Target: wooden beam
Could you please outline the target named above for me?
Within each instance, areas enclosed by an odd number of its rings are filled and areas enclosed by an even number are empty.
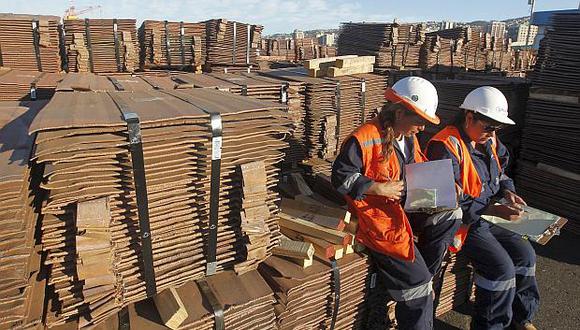
[[[272,254],[280,256],[295,258],[300,259],[311,259],[314,254],[314,248],[311,243],[301,241],[297,241],[283,238],[280,242],[280,245],[276,247],[272,250]]]
[[[343,245],[352,243],[352,235],[344,232],[323,227],[312,222],[289,215],[282,212],[279,215],[279,226],[287,228],[296,231],[302,234],[306,234],[318,238],[325,240],[334,244]]]
[[[285,213],[292,216],[309,221],[327,228],[333,229],[341,231],[345,228],[345,218],[350,219],[347,211],[345,210],[328,207],[321,204],[312,199],[305,203],[303,198],[301,201],[284,198],[283,197],[281,205],[281,210]]]
[[[307,60],[304,63],[304,67],[307,69],[318,69],[322,63],[334,62],[338,59],[352,58],[356,58],[358,56],[356,55],[342,55],[344,56],[330,57],[326,58],[322,58]]]
[[[349,58],[337,59],[335,65],[335,67],[340,68],[344,68],[348,67],[366,65],[375,63],[375,56],[358,56],[360,57],[353,58]]]
[[[347,67],[345,68],[330,67],[328,70],[327,75],[329,77],[336,77],[348,75],[367,73],[373,72],[374,68],[374,64],[366,64],[364,65]]]
[[[285,235],[295,240],[299,240],[307,242],[312,244],[315,250],[314,255],[319,258],[323,260],[327,260],[332,258],[339,259],[343,256],[342,247],[338,252],[335,247],[338,246],[320,239],[305,235],[287,228],[281,227],[281,232]]]
[[[154,302],[164,325],[171,329],[178,329],[183,322],[187,319],[188,315],[186,309],[175,288],[172,287],[165,290],[153,297]]]

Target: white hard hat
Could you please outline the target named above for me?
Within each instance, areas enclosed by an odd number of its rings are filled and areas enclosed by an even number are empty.
[[[435,87],[427,80],[423,78],[413,76],[404,78],[396,82],[392,87],[387,89],[385,93],[385,98],[390,101],[396,103],[402,103],[406,108],[415,112],[423,118],[436,125],[440,123],[440,119],[435,115],[438,104],[438,95]]]
[[[497,122],[505,124],[513,125],[516,123],[508,117],[508,103],[506,98],[502,92],[495,88],[490,86],[484,86],[475,89],[468,94],[461,105],[460,108],[473,111],[481,114]]]

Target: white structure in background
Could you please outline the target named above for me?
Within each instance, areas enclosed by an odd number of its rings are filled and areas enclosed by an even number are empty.
[[[496,38],[496,40],[502,38],[504,38],[506,31],[506,24],[505,22],[497,21],[492,21],[489,27],[489,28],[488,32],[492,35],[491,36]]]
[[[335,43],[335,33],[322,33],[317,35],[318,42],[320,45],[329,46],[333,46]]]
[[[538,26],[534,25],[529,26],[529,24],[525,23],[527,24],[520,24],[518,28],[517,37],[516,41],[518,45],[531,45],[533,44],[535,39],[538,32]],[[528,36],[528,30],[530,31],[530,35],[528,39]],[[525,43],[528,42],[528,44]]]
[[[442,30],[451,29],[455,27],[455,22],[449,21],[442,21],[440,24],[440,28],[438,29]]]
[[[296,39],[304,39],[305,36],[303,31],[299,30],[295,29],[297,30],[294,30],[293,34],[293,38]]]

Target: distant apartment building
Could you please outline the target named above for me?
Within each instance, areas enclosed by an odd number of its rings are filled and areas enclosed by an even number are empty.
[[[296,39],[304,39],[305,36],[303,31],[299,30],[294,30],[293,34],[293,38]]]
[[[496,21],[492,21],[489,27],[488,31],[491,35],[491,36],[497,38],[495,39],[504,38],[506,31],[506,23],[504,22]]]
[[[455,27],[455,22],[449,21],[442,21],[440,24],[440,30],[442,30],[451,29]]]
[[[520,24],[518,27],[516,42],[522,45],[526,45],[526,42],[530,45],[534,43],[535,38],[538,33],[538,27],[535,25],[524,24]],[[528,28],[530,33],[529,40],[528,38]]]

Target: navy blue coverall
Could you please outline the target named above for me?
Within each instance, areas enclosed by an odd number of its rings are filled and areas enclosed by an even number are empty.
[[[486,222],[481,217],[488,205],[501,198],[506,190],[515,192],[513,181],[498,168],[497,163],[492,157],[491,140],[486,143],[483,152],[471,146],[471,141],[464,131],[459,128],[462,139],[468,147],[473,163],[482,182],[482,193],[477,199],[467,195],[462,196],[460,203],[463,213],[463,222],[471,225],[463,249],[475,268],[474,280],[476,287],[475,309],[472,324],[472,329],[503,329],[509,326],[512,321],[523,324],[532,320],[539,307],[539,294],[535,276],[536,256],[531,244],[520,236]],[[425,152],[429,160],[452,159],[456,183],[461,184],[460,166],[459,161],[442,142],[432,141]],[[504,169],[509,159],[509,151],[498,139],[497,154]]]
[[[396,311],[396,318],[400,329],[433,329],[433,313],[432,278],[439,270],[446,251],[453,238],[453,235],[459,226],[461,217],[461,208],[454,211],[442,212],[430,216],[422,214],[409,214],[408,218],[414,231],[420,232],[419,239],[414,248],[416,257],[414,261],[405,261],[385,255],[369,249],[377,274],[376,286],[370,290],[367,300],[369,311],[369,320],[365,329],[385,329],[386,305],[389,299],[397,300]],[[364,173],[361,148],[355,138],[350,138],[343,146],[333,165],[332,182],[339,192],[349,196],[354,199],[363,199],[367,190],[372,186],[373,180],[359,173]],[[395,149],[402,171],[401,177],[404,178],[404,164],[414,163],[414,137],[405,137],[405,152],[403,153],[398,144],[394,143]],[[354,181],[348,178],[357,178]]]

